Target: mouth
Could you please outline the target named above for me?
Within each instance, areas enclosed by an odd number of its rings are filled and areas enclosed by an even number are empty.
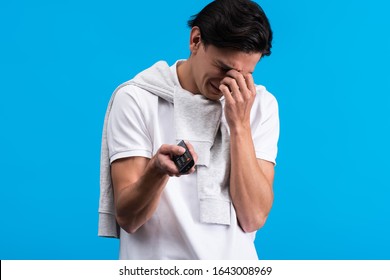
[[[211,86],[214,90],[215,94],[220,95],[221,93],[222,92],[218,89],[220,88],[216,86],[212,83],[210,83]]]

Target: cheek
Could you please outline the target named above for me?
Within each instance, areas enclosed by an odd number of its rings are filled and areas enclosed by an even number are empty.
[[[219,82],[225,78],[226,76],[226,71],[222,70],[218,68],[219,69],[214,70],[213,74],[213,78],[214,80],[218,80],[218,82]]]
[[[212,69],[208,72],[207,73],[207,77],[206,75],[207,80],[212,81],[214,83],[219,83],[225,76],[225,72],[224,72],[219,69]]]

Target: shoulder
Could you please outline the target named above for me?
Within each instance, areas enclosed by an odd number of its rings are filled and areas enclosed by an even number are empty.
[[[251,113],[252,115],[252,119],[253,121],[257,120],[261,122],[267,119],[272,115],[278,116],[278,104],[277,100],[274,95],[267,90],[264,86],[260,85],[256,85],[256,90],[257,92],[254,104],[253,105]]]
[[[114,102],[124,104],[134,104],[134,103],[139,105],[142,104],[146,106],[153,103],[153,102],[157,102],[158,98],[156,95],[152,94],[146,90],[131,84],[128,82],[126,82],[117,87],[115,91],[114,92],[115,97]]]
[[[137,112],[142,115],[145,119],[149,119],[158,112],[158,107],[160,106],[159,97],[135,85],[130,84],[126,82],[117,87],[113,94],[110,109],[110,115],[114,112],[121,112],[126,115],[131,114],[130,112]]]
[[[262,105],[263,109],[268,108],[277,108],[278,104],[276,97],[265,88],[267,87],[260,85],[256,85],[256,93],[257,93],[256,97],[255,102]]]

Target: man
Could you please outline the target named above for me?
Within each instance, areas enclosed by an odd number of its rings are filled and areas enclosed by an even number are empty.
[[[270,55],[272,33],[267,17],[257,4],[248,0],[218,0],[211,3],[189,21],[190,29],[190,57],[186,60],[179,60],[172,66],[159,62],[119,87],[114,93],[107,111],[103,133],[101,190],[99,235],[120,237],[120,259],[258,259],[254,242],[256,231],[264,225],[273,202],[273,189],[274,169],[279,131],[278,109],[276,100],[264,87],[255,85],[251,75],[262,56]],[[180,173],[172,158],[183,154],[186,150],[176,144],[183,138],[196,164],[185,174]],[[116,232],[115,224],[121,228]]]

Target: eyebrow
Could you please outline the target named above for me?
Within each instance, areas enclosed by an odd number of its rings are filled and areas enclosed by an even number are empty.
[[[231,70],[236,70],[234,67],[232,67],[219,60],[216,61],[219,67],[223,68],[223,69],[228,71]],[[253,74],[253,71],[248,72],[251,74]],[[237,70],[238,72],[241,72],[239,71]]]

